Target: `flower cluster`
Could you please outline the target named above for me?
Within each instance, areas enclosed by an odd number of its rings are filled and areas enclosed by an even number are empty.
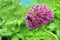
[[[44,5],[37,5],[33,7],[29,10],[29,11],[27,15],[25,16],[26,24],[29,29],[34,29],[41,26],[46,24],[51,21],[52,21],[53,17],[54,19],[54,15],[53,12],[49,9],[51,8],[49,8]]]

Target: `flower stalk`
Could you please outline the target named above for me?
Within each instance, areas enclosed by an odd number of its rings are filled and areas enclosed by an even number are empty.
[[[59,40],[57,36],[51,32],[47,30],[44,26],[42,26],[44,31],[52,35],[52,37],[53,35],[55,39],[58,40]]]

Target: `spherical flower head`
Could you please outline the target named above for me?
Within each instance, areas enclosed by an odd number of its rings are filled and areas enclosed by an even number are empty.
[[[53,20],[54,16],[53,12],[49,9],[51,8],[49,8],[44,5],[37,5],[33,7],[29,10],[29,11],[27,15],[25,16],[26,24],[29,29],[34,29],[41,26],[46,24]]]

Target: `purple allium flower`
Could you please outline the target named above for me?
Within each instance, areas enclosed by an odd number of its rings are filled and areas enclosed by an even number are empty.
[[[51,8],[49,8],[44,5],[37,5],[35,6],[29,10],[28,14],[25,16],[26,24],[29,29],[34,29],[41,26],[46,24],[51,21],[52,21],[53,17],[54,19],[54,15],[53,12],[49,9]]]

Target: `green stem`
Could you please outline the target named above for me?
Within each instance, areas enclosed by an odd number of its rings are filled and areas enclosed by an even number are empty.
[[[50,34],[55,37],[56,40],[59,40],[57,36],[51,32],[45,29],[44,25],[43,27],[44,31]]]

